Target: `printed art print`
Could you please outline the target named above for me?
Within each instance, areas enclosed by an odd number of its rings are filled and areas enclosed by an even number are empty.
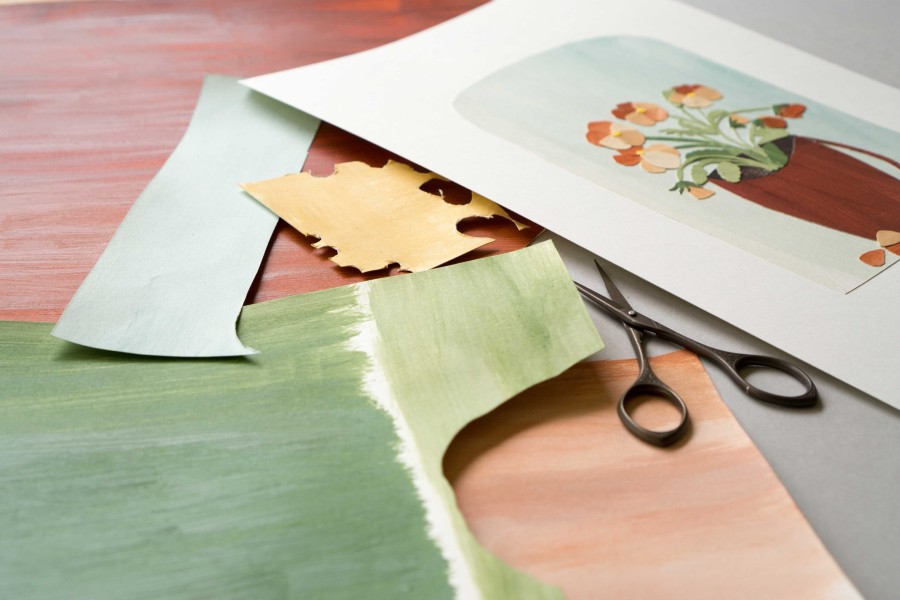
[[[840,292],[849,292],[900,259],[900,165],[892,154],[900,144],[896,133],[866,121],[867,115],[850,115],[748,76],[690,52],[649,38],[615,36],[595,38],[565,45],[522,60],[496,72],[463,91],[454,101],[455,110],[476,125],[553,163],[654,210]],[[647,240],[647,244],[665,245],[665,240]]]

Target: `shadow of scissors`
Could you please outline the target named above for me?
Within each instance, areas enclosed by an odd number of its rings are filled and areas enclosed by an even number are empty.
[[[617,411],[622,422],[629,431],[645,442],[659,446],[669,445],[681,438],[688,429],[689,420],[687,407],[679,395],[653,372],[643,345],[643,333],[650,333],[660,338],[692,351],[699,356],[706,358],[723,370],[749,397],[765,402],[795,408],[815,406],[818,396],[814,382],[804,371],[789,361],[770,356],[734,353],[713,348],[685,336],[635,311],[599,263],[594,261],[611,297],[606,297],[575,281],[576,287],[584,297],[621,322],[626,330],[637,357],[639,366],[639,376],[619,400]],[[632,416],[630,409],[636,400],[643,398],[657,398],[668,402],[676,407],[680,414],[679,422],[670,430],[654,430],[643,427]],[[787,396],[761,389],[748,382],[743,373],[753,368],[763,368],[782,372],[793,378],[803,386],[804,390],[797,395]]]

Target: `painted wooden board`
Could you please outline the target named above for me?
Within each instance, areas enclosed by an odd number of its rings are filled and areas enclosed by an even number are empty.
[[[479,5],[481,0],[431,0],[416,3],[414,11],[393,0],[316,0],[299,4],[291,0],[202,0],[194,1],[139,0],[126,2],[85,2],[0,6],[0,55],[16,57],[0,63],[4,102],[0,125],[0,319],[55,321],[97,259],[135,199],[159,170],[185,132],[205,74],[217,73],[244,77],[364,50],[418,31]],[[251,289],[247,301],[255,302],[362,280],[355,270],[336,267],[327,260],[327,251],[310,248],[310,240],[281,225],[268,253],[262,276]],[[322,176],[331,173],[334,163],[360,160],[377,167],[400,158],[335,128],[323,126],[314,143],[305,167]],[[519,233],[512,224],[499,222],[482,225],[464,224],[463,231],[498,240],[465,257],[484,256],[525,246],[540,229],[534,226]]]
[[[573,599],[616,598],[784,598],[855,598],[860,597],[813,531],[770,467],[726,407],[694,354],[682,351],[651,359],[654,369],[687,400],[693,424],[689,437],[668,449],[643,444],[624,429],[616,413],[616,401],[638,374],[635,360],[583,362],[560,376],[527,391],[461,431],[445,457],[445,471],[455,488],[460,508],[479,541],[509,563],[560,587]]]

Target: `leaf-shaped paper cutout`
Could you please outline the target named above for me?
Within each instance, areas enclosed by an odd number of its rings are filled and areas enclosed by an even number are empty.
[[[408,271],[423,271],[444,263],[494,240],[468,236],[456,230],[456,224],[467,218],[501,216],[511,221],[521,230],[527,226],[513,220],[502,207],[474,192],[468,204],[454,205],[418,188],[430,180],[443,178],[433,173],[421,173],[404,164],[390,161],[382,168],[371,167],[361,161],[336,165],[334,174],[328,177],[316,177],[308,173],[293,174],[278,178],[243,185],[244,190],[303,234],[319,237],[315,247],[333,247],[338,253],[331,259],[340,266],[353,266],[364,272],[382,269],[393,263]]]
[[[898,255],[900,255],[900,243],[896,243],[898,244],[893,244],[885,247],[885,249],[893,254]]]
[[[694,164],[691,172],[693,181],[699,186],[704,185],[708,180],[708,176],[704,167],[700,164]]]
[[[740,181],[741,175],[740,168],[735,163],[725,161],[718,163],[717,170],[720,176],[725,180],[732,183],[736,183]]]
[[[864,253],[859,256],[859,260],[868,265],[875,267],[882,267],[885,263],[885,253],[883,249],[875,249]]]
[[[900,232],[889,230],[881,230],[876,233],[876,241],[883,247],[888,247],[896,244],[900,244]]]
[[[773,143],[770,142],[763,145],[762,148],[768,158],[781,167],[787,164],[789,158],[780,148]]]

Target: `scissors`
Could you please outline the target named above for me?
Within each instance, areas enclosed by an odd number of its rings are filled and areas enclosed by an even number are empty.
[[[690,350],[700,356],[708,359],[722,369],[749,397],[777,405],[796,408],[814,406],[817,401],[817,392],[814,382],[805,372],[791,362],[776,357],[734,353],[713,348],[685,336],[635,311],[596,259],[596,265],[610,296],[606,297],[577,282],[575,286],[584,297],[621,322],[626,330],[639,362],[639,376],[619,400],[617,411],[622,422],[629,431],[645,442],[659,446],[666,446],[680,439],[688,429],[689,420],[687,407],[679,395],[652,371],[643,345],[644,333],[651,333],[658,337]],[[669,430],[653,430],[643,427],[634,420],[629,410],[632,402],[641,397],[658,398],[667,401],[678,409],[680,416],[679,423]],[[794,396],[785,396],[761,389],[748,382],[740,371],[754,367],[760,367],[782,372],[792,377],[804,387],[804,391]]]

